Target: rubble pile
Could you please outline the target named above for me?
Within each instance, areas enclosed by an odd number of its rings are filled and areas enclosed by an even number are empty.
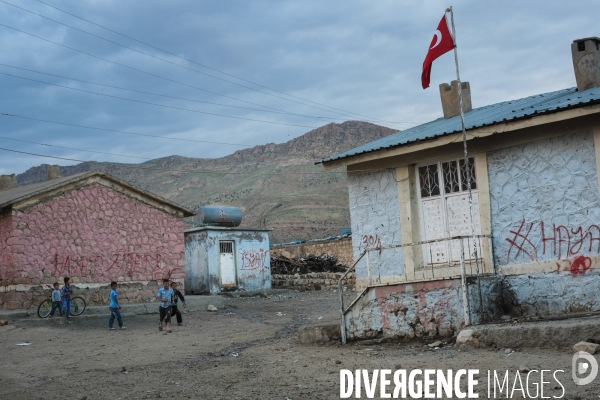
[[[337,257],[334,255],[323,254],[318,256],[312,254],[307,256],[299,258],[288,258],[284,256],[278,255],[271,256],[271,266],[272,274],[286,275],[301,274],[305,274],[317,272],[345,272],[347,267],[339,263]]]

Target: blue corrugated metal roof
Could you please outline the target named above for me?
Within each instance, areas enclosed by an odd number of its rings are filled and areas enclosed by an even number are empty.
[[[498,103],[474,109],[465,114],[465,124],[467,130],[496,124],[507,121],[520,119],[534,115],[547,114],[570,108],[582,107],[591,103],[600,102],[600,88],[593,88],[579,93],[576,88],[571,88],[515,100]],[[460,115],[446,119],[442,118],[405,130],[366,144],[323,160],[319,163],[332,161],[387,148],[397,147],[411,143],[442,136],[462,131]]]

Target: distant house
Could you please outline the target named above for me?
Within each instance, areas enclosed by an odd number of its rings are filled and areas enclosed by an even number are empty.
[[[356,266],[357,288],[365,292],[344,311],[344,325],[349,338],[385,336],[389,337],[450,336],[466,324],[487,322],[508,314],[534,317],[600,309],[600,196],[599,192],[600,140],[600,38],[587,38],[574,41],[571,47],[577,87],[471,109],[469,84],[463,83],[469,156],[465,163],[456,83],[440,85],[444,117],[406,130],[323,160],[324,170],[347,167],[354,254],[356,260],[368,249]],[[472,218],[468,195],[467,168],[472,171]]]
[[[0,267],[0,308],[23,309],[34,307],[50,293],[48,289],[55,280],[62,284],[64,276],[72,277],[77,295],[84,296],[89,304],[107,304],[110,285],[111,280],[119,281],[121,302],[138,302],[153,301],[158,280],[169,278],[183,283],[185,275],[184,256],[183,218],[195,214],[191,210],[148,192],[102,172],[89,172],[61,178],[59,166],[49,168],[49,181],[16,188],[15,176],[0,176]]]
[[[272,284],[270,262],[269,229],[256,229],[238,228],[242,221],[242,210],[236,207],[215,205],[199,207],[197,211],[197,216],[193,219],[200,226],[185,230],[186,292],[190,294],[214,294],[224,291],[242,290],[246,291],[270,289]]]

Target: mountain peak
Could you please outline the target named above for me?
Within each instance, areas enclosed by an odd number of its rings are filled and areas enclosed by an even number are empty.
[[[281,144],[270,143],[236,151],[225,158],[239,161],[263,161],[285,157],[291,157],[313,161],[318,160],[381,138],[397,132],[396,130],[362,121],[346,121],[340,124],[330,123],[310,131],[298,137]]]

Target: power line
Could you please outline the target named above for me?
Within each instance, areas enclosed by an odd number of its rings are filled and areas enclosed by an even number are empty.
[[[272,124],[317,129],[318,127],[293,124],[284,123],[260,120],[242,117],[239,117],[222,114],[194,110],[178,107],[165,105],[139,100],[131,99],[123,97],[105,94],[61,85],[38,80],[0,72],[0,75],[3,75],[53,86],[80,92],[128,101],[133,102],[161,107],[202,114],[249,121]]]
[[[274,89],[228,73],[224,72],[220,70],[195,61],[189,59],[168,51],[157,47],[150,44],[121,33],[69,12],[61,9],[50,4],[40,0],[35,0],[59,11],[111,32],[162,52],[186,61],[220,73],[263,88],[291,97],[308,102],[326,107],[343,112],[347,114],[352,114],[373,120],[388,123],[396,124],[400,122],[388,121],[367,116],[329,106],[293,95]],[[203,73],[216,79],[223,79]],[[226,81],[232,83],[234,82]],[[269,93],[261,92],[267,94]]]
[[[118,133],[141,136],[180,141],[203,143],[217,144],[226,145],[231,145],[245,147],[254,147],[251,145],[246,144],[228,143],[200,140],[171,137],[147,134],[125,131],[103,128],[93,127],[61,122],[47,120],[31,117],[7,113],[0,113],[0,116],[8,117],[12,117],[48,123],[56,124],[73,127],[93,130],[97,130]]]
[[[97,59],[117,65],[145,74],[167,81],[175,83],[198,90],[220,96],[234,100],[270,109],[278,111],[284,111],[279,109],[251,102],[215,92],[184,83],[179,81],[164,77],[123,64],[103,58],[81,50],[55,42],[10,26],[0,23],[0,26],[2,26],[35,38],[81,53]]]
[[[243,100],[216,92],[201,88],[155,74],[133,67],[117,62],[106,59],[81,50],[56,42],[41,37],[1,23],[0,26],[8,28],[35,38],[60,46],[103,61],[107,62],[145,74],[164,80],[209,93],[227,98],[246,103],[278,111],[285,112],[279,109]],[[301,126],[299,125],[290,125],[293,126]],[[342,115],[342,114],[334,112],[334,113]],[[332,112],[328,110],[324,111]]]
[[[137,93],[146,94],[163,97],[199,103],[235,108],[254,111],[263,112],[283,114],[323,120],[345,120],[340,118],[334,118],[299,114],[290,112],[265,110],[253,108],[229,105],[218,103],[210,102],[167,95],[127,88],[105,84],[74,78],[38,71],[6,64],[0,63],[0,66],[12,68],[35,73],[50,76],[71,80],[84,83],[90,84],[122,90],[129,91]]]
[[[129,155],[125,155],[96,151],[82,149],[66,147],[55,145],[24,140],[5,137],[0,136],[0,139],[2,139],[21,142],[39,145],[45,146],[65,149],[72,150],[87,152],[102,154],[116,156],[132,158],[147,160],[151,160],[151,158],[133,156]]]
[[[334,112],[330,110],[325,110],[321,108],[302,103],[269,93],[244,85],[221,78],[215,76],[195,69],[184,66],[162,58],[136,49],[102,37],[75,27],[68,25],[45,16],[7,2],[3,0],[0,0],[3,3],[48,20],[97,38],[136,52],[185,69],[219,80],[235,85],[264,94],[295,103],[329,112]]]
[[[231,171],[218,171],[196,170],[187,170],[162,168],[142,167],[137,165],[133,165],[110,162],[101,162],[103,164],[135,169],[152,170],[174,172],[209,174],[214,174],[229,175],[233,174],[240,175],[252,175],[246,171],[237,172]],[[22,154],[48,158],[50,158],[83,163],[100,163],[100,162],[91,160],[85,160],[40,154],[22,151],[0,147],[0,150]],[[346,173],[343,171],[323,171],[319,172],[299,172],[265,173],[258,173],[255,175],[265,175],[269,176],[286,175],[312,175],[333,174]]]

